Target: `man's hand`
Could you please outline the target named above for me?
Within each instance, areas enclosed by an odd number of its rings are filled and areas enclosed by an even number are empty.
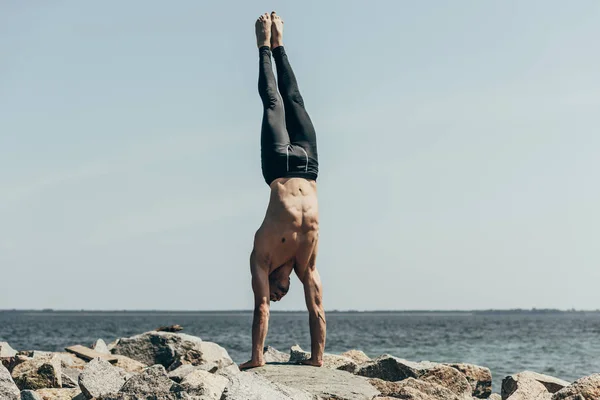
[[[239,369],[242,370],[244,370],[252,368],[260,367],[264,365],[266,365],[265,364],[264,360],[257,361],[253,360],[251,360],[249,361],[239,365]]]

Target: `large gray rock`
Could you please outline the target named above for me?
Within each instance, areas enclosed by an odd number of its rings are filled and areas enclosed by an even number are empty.
[[[79,386],[83,394],[89,399],[106,395],[118,392],[124,384],[126,380],[126,376],[124,371],[112,365],[108,362],[99,358],[90,361],[79,376]]]
[[[484,399],[491,395],[492,387],[492,375],[489,368],[479,366],[471,364],[459,363],[454,363],[452,364],[445,364],[460,371],[466,378],[473,390],[471,396]]]
[[[104,341],[105,340],[99,339],[94,343],[94,344],[92,348],[97,352],[103,354],[112,354]]]
[[[600,373],[584,377],[579,379],[570,385],[557,392],[552,396],[552,400],[596,400],[600,399]]]
[[[308,366],[292,365],[267,365],[251,370],[254,372],[261,375],[271,382],[306,391],[317,397],[353,400],[371,399],[379,393],[366,379],[343,371],[325,368],[320,368]]]
[[[530,371],[525,371],[517,374],[505,377],[502,382],[501,394],[503,399],[519,400],[537,397],[541,399],[549,399],[552,393],[556,393],[563,388],[569,385],[569,383],[560,379]]]
[[[17,355],[17,351],[12,348],[7,342],[0,342],[0,358],[9,357],[14,357]]]
[[[466,400],[472,400],[472,388],[464,374],[454,368],[440,364],[427,369],[422,373],[420,374],[419,379],[423,381],[438,384],[448,389],[458,396],[459,399]]]
[[[323,357],[323,368],[336,369],[354,373],[358,367],[357,363],[353,360],[347,357],[325,353]],[[302,361],[310,359],[312,353],[302,350],[300,346],[296,345],[290,349],[289,363],[299,363]]]
[[[11,374],[14,381],[20,390],[28,389],[35,390],[45,388],[62,388],[62,369],[60,359],[55,356],[48,358],[24,358],[20,359],[18,364],[14,367]]]
[[[20,394],[20,400],[43,400],[41,396],[34,391],[30,390],[22,390]]]
[[[182,387],[178,384],[174,382],[169,378],[165,369],[162,365],[157,364],[144,370],[143,372],[127,380],[120,390],[120,392],[131,396],[143,398],[154,395],[167,395],[183,391]]]
[[[397,398],[413,400],[460,400],[457,395],[448,389],[435,383],[422,381],[412,378],[408,378],[404,380],[396,382],[390,382],[375,378],[371,378],[368,382],[381,392],[383,396],[388,396],[393,398]]]
[[[181,383],[184,390],[189,394],[194,396],[198,396],[203,400],[219,400],[223,392],[229,381],[226,377],[213,374],[200,369],[196,369],[184,377]]]
[[[263,349],[263,360],[267,363],[286,363],[290,360],[290,355],[279,351],[271,346],[268,346]]]
[[[220,400],[318,400],[317,396],[312,395],[306,391],[275,383],[268,380],[255,372],[243,372],[228,377],[228,383],[222,395]],[[275,366],[279,368],[283,366]]]
[[[121,338],[112,350],[113,354],[123,355],[147,365],[161,364],[166,368],[172,370],[184,364],[201,365],[208,371],[213,372],[234,364],[225,349],[215,343],[203,342],[200,338],[184,334],[152,331],[128,338]]]
[[[0,365],[0,399],[13,400],[19,400],[20,394],[19,389],[13,380],[10,373],[4,366]]]
[[[385,354],[377,358],[358,367],[356,374],[370,378],[377,378],[393,382],[403,380],[411,377],[418,378],[428,370],[439,364],[437,364],[426,361],[417,363],[398,358],[387,354]]]

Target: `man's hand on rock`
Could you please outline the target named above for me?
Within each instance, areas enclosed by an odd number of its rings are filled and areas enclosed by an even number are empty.
[[[239,369],[242,370],[259,367],[263,366],[267,363],[264,362],[264,360],[257,361],[253,360],[251,360],[247,362],[239,365]]]

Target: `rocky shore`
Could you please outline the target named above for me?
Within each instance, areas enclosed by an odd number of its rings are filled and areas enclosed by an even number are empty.
[[[0,342],[0,400],[239,400],[336,399],[359,400],[375,399],[440,400],[472,400],[476,399],[505,400],[600,400],[600,373],[584,377],[572,383],[530,371],[524,371],[504,378],[501,388],[493,388],[502,394],[492,393],[492,375],[488,368],[471,364],[455,363],[413,362],[385,354],[372,359],[359,350],[350,350],[340,355],[326,354],[322,368],[297,365],[299,361],[309,358],[310,354],[294,345],[287,354],[270,347],[265,348],[264,355],[267,365],[247,371],[240,371],[223,347],[186,334],[159,330],[119,339],[108,345],[100,339],[91,347],[75,346],[67,348],[65,352],[16,351],[8,343]]]

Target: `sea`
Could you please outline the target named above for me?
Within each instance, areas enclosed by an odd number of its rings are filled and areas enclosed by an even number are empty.
[[[387,312],[328,312],[326,352],[338,354],[351,349],[360,349],[371,357],[389,354],[412,361],[457,362],[470,363],[488,367],[492,371],[494,392],[500,392],[501,382],[505,376],[526,370],[534,371],[571,381],[600,371],[600,312],[488,311],[460,312]],[[68,346],[78,344],[89,346],[101,337],[108,343],[120,337],[127,337],[163,326],[178,324],[184,327],[184,332],[219,344],[227,349],[233,360],[240,363],[250,358],[252,311],[204,312],[158,311],[45,311],[0,311],[0,341],[6,341],[17,350],[61,351]],[[286,353],[292,345],[298,344],[305,350],[311,350],[307,312],[272,312],[266,344]]]

